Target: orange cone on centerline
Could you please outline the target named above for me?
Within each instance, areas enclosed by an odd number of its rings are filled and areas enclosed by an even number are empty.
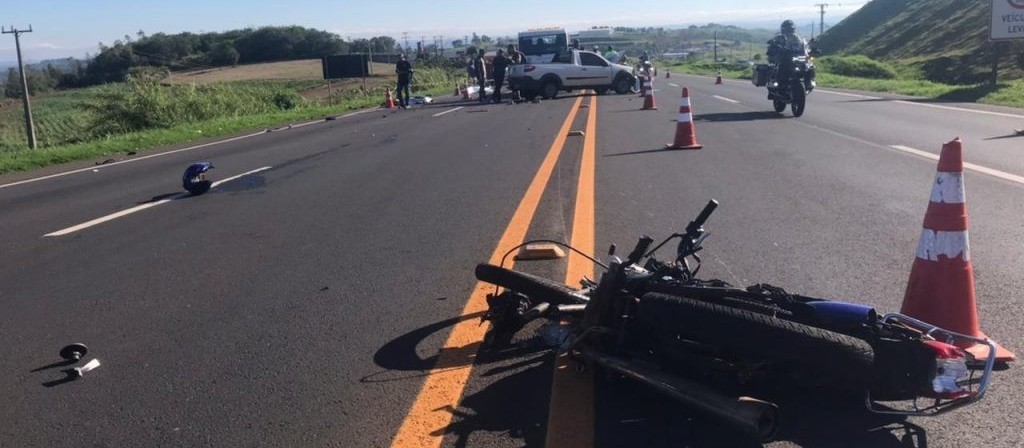
[[[657,108],[653,93],[653,79],[648,76],[647,81],[643,88],[643,93],[645,94],[645,98],[643,108],[640,110],[657,110]]]
[[[962,142],[958,138],[943,145],[939,160],[934,184],[923,224],[923,229],[908,282],[901,313],[948,330],[978,338],[988,339],[981,330],[977,310],[972,264],[970,258],[968,231],[968,220],[963,179]],[[988,357],[989,347],[983,344],[959,345],[981,361]],[[1015,355],[996,343],[996,361],[1006,362],[1015,360]]]
[[[696,137],[695,128],[693,124],[692,111],[688,88],[682,87],[682,97],[680,103],[679,114],[677,120],[677,127],[674,142],[665,146],[669,149],[700,149],[704,146],[697,141]]]
[[[392,109],[396,107],[391,92],[390,87],[386,87],[386,97],[385,106],[383,106],[387,109]]]

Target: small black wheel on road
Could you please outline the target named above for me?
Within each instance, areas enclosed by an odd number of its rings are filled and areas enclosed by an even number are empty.
[[[775,361],[798,366],[803,370],[814,372],[845,385],[862,388],[870,385],[875,354],[867,342],[853,337],[750,311],[666,294],[650,293],[643,296],[639,305],[638,320],[654,329],[659,337],[671,338],[682,337],[721,347],[739,355]]]
[[[786,107],[786,103],[783,101],[778,99],[774,99],[776,100],[773,100],[773,105],[775,112],[780,113],[784,111]]]
[[[555,304],[575,304],[581,302],[575,291],[565,285],[545,278],[484,263],[477,265],[475,273],[478,280],[497,285],[525,295],[535,302],[549,302]]]
[[[556,98],[559,90],[559,85],[557,81],[550,79],[542,83],[541,92],[541,96],[545,99],[552,99]]]
[[[798,81],[791,86],[792,97],[791,110],[795,117],[799,117],[803,115],[805,109],[806,99],[806,94],[803,85]]]

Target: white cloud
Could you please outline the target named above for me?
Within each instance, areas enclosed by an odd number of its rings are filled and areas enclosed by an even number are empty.
[[[57,50],[63,48],[61,47],[51,43],[41,43],[39,44],[35,44],[28,47],[31,48],[41,48]]]

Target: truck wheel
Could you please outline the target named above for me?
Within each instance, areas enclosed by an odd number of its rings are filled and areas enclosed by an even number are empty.
[[[541,96],[545,99],[552,99],[556,98],[559,90],[559,87],[556,81],[552,80],[547,80],[549,81],[545,81],[541,88]]]
[[[627,76],[621,76],[616,79],[614,85],[614,89],[617,94],[626,94],[631,92],[635,85]]]

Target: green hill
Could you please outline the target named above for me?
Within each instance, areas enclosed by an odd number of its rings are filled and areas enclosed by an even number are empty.
[[[989,0],[873,0],[824,33],[817,41],[817,47],[827,54],[860,54],[918,70],[922,78],[945,83],[977,83],[986,80],[991,72],[993,46],[988,40]],[[1024,61],[1024,41],[1005,43],[1000,60],[1000,79],[1021,78]]]

